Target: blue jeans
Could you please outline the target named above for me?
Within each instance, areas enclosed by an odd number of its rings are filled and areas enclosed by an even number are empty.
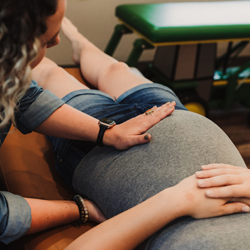
[[[68,94],[63,99],[67,104],[89,115],[98,119],[105,117],[115,120],[117,124],[122,123],[138,115],[143,113],[154,106],[160,106],[167,102],[176,101],[176,110],[187,110],[172,90],[165,86],[154,83],[140,85],[127,91],[115,100],[108,95],[98,90],[79,90]],[[75,169],[85,155],[95,147],[95,143],[91,142],[76,141],[53,137],[48,137],[53,146],[56,157],[56,169],[70,187],[72,184],[72,177]],[[73,144],[78,143],[85,149],[84,152],[78,150]]]

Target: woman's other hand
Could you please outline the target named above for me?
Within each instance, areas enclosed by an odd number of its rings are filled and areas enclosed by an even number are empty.
[[[180,206],[183,206],[183,211],[182,215],[188,215],[194,218],[204,218],[220,216],[234,213],[245,212],[249,212],[249,207],[246,203],[242,202],[238,202],[230,203],[230,198],[224,198],[212,199],[206,196],[207,189],[201,188],[198,187],[197,182],[198,180],[195,175],[187,178],[183,180],[173,188],[175,188],[175,194],[181,201]]]
[[[198,185],[201,188],[206,188],[206,196],[213,198],[245,198],[243,201],[250,205],[250,170],[246,168],[233,166],[226,164],[210,164],[202,167],[202,171],[196,172],[196,177],[199,178]],[[232,199],[230,200],[234,201],[237,199]]]
[[[132,146],[148,142],[151,138],[151,134],[144,134],[147,130],[156,124],[169,115],[174,111],[176,103],[174,101],[165,104],[160,107],[156,107],[156,106],[152,108],[153,112],[152,112],[147,115],[145,113],[131,119],[121,124],[115,126],[111,129],[106,131],[104,135],[103,141],[105,145],[113,146],[119,150],[123,150],[127,149]]]

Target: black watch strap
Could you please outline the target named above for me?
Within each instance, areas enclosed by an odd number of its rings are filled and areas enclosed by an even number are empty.
[[[99,123],[100,128],[97,139],[96,144],[101,147],[102,147],[104,146],[103,141],[103,137],[105,132],[108,128],[107,126],[100,124]]]

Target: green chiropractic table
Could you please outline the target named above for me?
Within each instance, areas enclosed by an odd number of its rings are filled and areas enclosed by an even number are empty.
[[[240,67],[230,68],[228,66],[229,59],[238,55],[247,45],[250,40],[250,1],[226,1],[222,2],[191,2],[144,4],[127,4],[116,6],[115,14],[121,23],[116,26],[113,34],[105,50],[107,54],[112,55],[117,47],[123,35],[133,33],[137,34],[139,38],[134,41],[133,48],[127,60],[128,66],[136,66],[142,53],[146,49],[156,49],[155,55],[153,61],[148,67],[153,73],[156,80],[161,83],[170,87],[178,92],[193,92],[199,89],[199,93],[204,96],[199,100],[206,100],[206,105],[211,106],[219,106],[225,109],[230,109],[235,101],[239,101],[245,105],[250,107],[250,87],[248,78],[250,62]],[[228,45],[227,51],[221,56],[217,58],[216,54],[218,42],[226,42]]]

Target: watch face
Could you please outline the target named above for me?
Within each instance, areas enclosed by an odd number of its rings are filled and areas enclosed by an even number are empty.
[[[117,123],[116,122],[110,119],[106,118],[101,118],[99,121],[100,123],[109,127],[113,126]]]

